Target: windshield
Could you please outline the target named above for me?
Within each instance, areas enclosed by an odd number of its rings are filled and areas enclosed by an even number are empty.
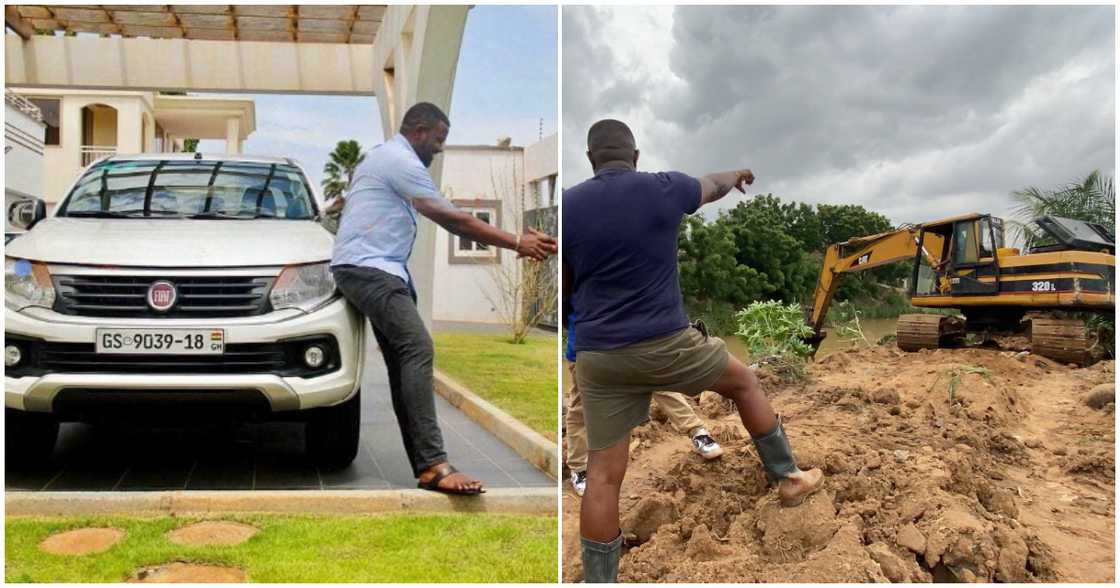
[[[292,165],[231,161],[197,160],[118,160],[95,165],[83,175],[58,212],[59,217],[104,216],[113,217],[192,218],[217,218],[250,219],[255,218],[312,219],[314,214],[313,198],[305,178],[298,168]]]
[[[1053,216],[1047,216],[1036,219],[1036,225],[1046,231],[1047,237],[1038,239],[1039,242],[1060,242],[1073,245],[1076,241],[1082,244],[1112,246],[1114,242],[1114,236],[1102,225],[1089,223],[1079,220]]]
[[[1097,242],[1105,244],[1111,244],[1113,240],[1111,235],[1106,232],[1104,236],[1087,222],[1078,220],[1060,217],[1049,217],[1062,228],[1068,231],[1073,238],[1079,239],[1091,242]]]

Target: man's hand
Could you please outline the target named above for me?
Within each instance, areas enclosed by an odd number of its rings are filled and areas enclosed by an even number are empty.
[[[538,231],[530,229],[519,237],[480,220],[473,215],[462,211],[451,205],[445,200],[434,198],[413,198],[412,203],[416,210],[452,233],[487,245],[491,245],[517,251],[519,257],[526,257],[539,261],[557,253],[557,244],[556,239]]]
[[[746,193],[744,186],[753,184],[754,178],[753,172],[749,169],[735,171],[736,177],[733,186],[741,193]]]
[[[726,195],[733,188],[745,194],[745,185],[753,184],[755,174],[749,169],[742,169],[733,171],[711,174],[699,178],[701,186],[701,206],[718,200]]]
[[[518,258],[525,257],[538,261],[542,261],[551,255],[555,255],[557,251],[557,243],[556,239],[544,233],[531,228],[527,228],[526,232],[521,235],[519,242],[516,248],[518,254]]]

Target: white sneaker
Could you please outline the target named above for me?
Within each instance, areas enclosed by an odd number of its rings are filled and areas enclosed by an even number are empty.
[[[723,455],[723,448],[712,438],[707,430],[703,428],[697,428],[691,439],[694,451],[706,460],[710,460],[715,459]]]
[[[570,475],[570,481],[576,495],[582,497],[585,493],[587,481],[586,478],[586,472],[582,471],[577,472],[573,470]]]

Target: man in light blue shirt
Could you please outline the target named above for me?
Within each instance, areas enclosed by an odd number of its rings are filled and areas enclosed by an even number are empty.
[[[556,239],[532,229],[519,235],[506,232],[454,207],[438,190],[428,170],[434,156],[442,151],[451,125],[447,117],[436,105],[420,102],[406,111],[398,135],[368,151],[349,188],[335,243],[331,268],[340,292],[369,319],[387,366],[393,406],[400,426],[404,446],[420,488],[452,494],[477,494],[484,491],[482,483],[456,470],[448,462],[435,410],[432,370],[434,352],[432,340],[417,311],[415,288],[407,266],[417,234],[418,212],[451,232],[481,243],[518,251],[518,256],[540,261],[557,252]]]

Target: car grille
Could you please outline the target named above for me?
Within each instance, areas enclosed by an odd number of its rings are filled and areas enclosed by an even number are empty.
[[[213,355],[152,355],[130,354],[98,354],[94,343],[73,343],[49,342],[5,334],[5,345],[18,345],[25,359],[17,366],[5,370],[8,377],[38,376],[54,373],[168,374],[270,374],[299,377],[316,377],[339,369],[341,363],[337,340],[331,335],[315,335],[269,343],[230,343],[225,345],[224,353]],[[303,362],[303,355],[308,345],[320,345],[326,353],[326,361],[319,368],[309,368]]]
[[[268,295],[275,278],[269,277],[194,276],[188,277],[93,275],[53,276],[57,296],[54,310],[63,314],[85,316],[135,318],[207,318],[252,316],[267,313],[270,309]],[[158,312],[149,307],[147,300],[148,289],[156,280],[165,280],[175,284],[178,296],[174,307],[165,312]]]
[[[49,343],[42,344],[39,366],[48,372],[77,373],[177,373],[222,374],[253,373],[282,373],[287,366],[287,355],[283,346],[279,344],[227,344],[224,353],[219,355],[162,355],[96,354],[94,344]]]

